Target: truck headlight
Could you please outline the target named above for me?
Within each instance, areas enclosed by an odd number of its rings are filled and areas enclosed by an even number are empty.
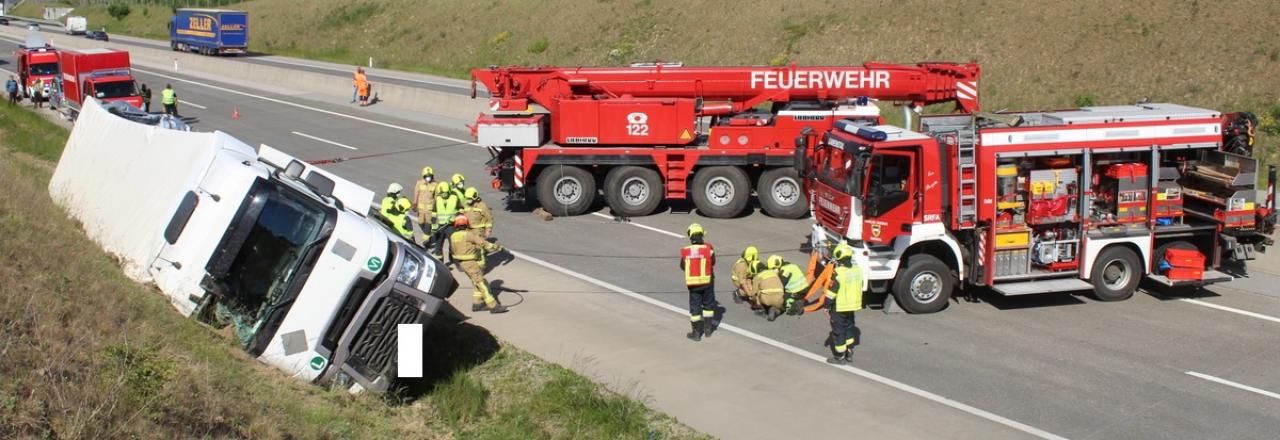
[[[421,260],[417,257],[410,253],[405,253],[405,258],[396,277],[398,282],[411,286],[416,286],[422,275],[423,264]]]

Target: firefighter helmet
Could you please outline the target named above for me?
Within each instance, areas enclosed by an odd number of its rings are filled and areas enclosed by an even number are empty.
[[[758,249],[754,246],[748,246],[744,251],[742,255],[743,259],[749,262],[755,262],[759,260]]]
[[[767,261],[767,269],[778,269],[783,265],[784,261],[782,256],[778,255],[771,255]]]
[[[839,243],[835,248],[832,254],[832,258],[838,262],[843,262],[847,261],[851,259],[853,255],[853,248],[845,243]]]
[[[403,186],[398,183],[390,183],[387,188],[387,193],[392,194],[397,194],[403,191]]]
[[[402,212],[407,212],[411,207],[411,202],[406,198],[401,198],[397,199],[394,205],[395,209]]]
[[[705,236],[705,230],[700,224],[696,223],[691,223],[687,230],[687,235],[690,239],[696,236]]]
[[[462,227],[469,226],[469,220],[464,214],[459,214],[454,218],[453,225],[456,227]]]
[[[465,177],[460,173],[456,173],[451,176],[451,181],[455,187],[461,188],[465,183]]]
[[[475,187],[468,187],[464,192],[464,198],[470,200],[479,198],[478,191]]]
[[[434,177],[434,171],[432,167],[430,166],[426,166],[422,169],[421,173],[423,177]]]
[[[436,193],[442,195],[446,195],[450,190],[450,186],[448,182],[440,182],[436,187]]]

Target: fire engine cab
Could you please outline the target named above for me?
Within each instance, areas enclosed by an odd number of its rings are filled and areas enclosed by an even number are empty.
[[[858,249],[874,291],[891,293],[904,310],[920,314],[942,310],[954,290],[988,286],[1001,296],[1091,290],[1100,301],[1124,300],[1146,279],[1168,286],[1200,285],[1231,280],[1244,263],[1273,242],[1266,236],[1275,229],[1274,167],[1270,168],[1265,195],[1256,190],[1257,161],[1248,156],[1224,151],[1224,145],[1252,145],[1251,134],[1231,129],[1252,114],[1223,114],[1217,111],[1172,104],[1087,107],[1074,110],[920,117],[920,131],[859,121],[839,121],[831,131],[809,134],[799,140],[817,147],[803,173],[814,200],[814,252],[823,253],[844,240]],[[1240,262],[1239,269],[1227,269],[1226,262]]]

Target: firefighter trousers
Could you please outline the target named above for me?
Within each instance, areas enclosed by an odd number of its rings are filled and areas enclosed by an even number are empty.
[[[701,286],[688,286],[689,292],[689,309],[692,322],[697,322],[714,318],[715,312],[718,305],[714,295],[714,282]]]
[[[833,349],[836,353],[845,353],[856,341],[855,312],[851,311],[845,312],[838,312],[833,308],[830,309],[830,318],[831,332],[830,336]]]
[[[484,277],[484,273],[485,265],[483,260],[473,261],[460,261],[459,265],[462,271],[467,274],[473,286],[473,304],[483,304],[489,307],[496,305],[496,299],[491,293],[489,289],[488,284]]]

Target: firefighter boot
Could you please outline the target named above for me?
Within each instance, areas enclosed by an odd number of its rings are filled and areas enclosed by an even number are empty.
[[[471,310],[473,312],[479,312],[484,310],[486,306],[482,303],[473,303]]]
[[[703,338],[709,338],[718,326],[718,322],[715,321],[714,318],[704,318],[703,323]]]
[[[842,352],[837,351],[833,345],[831,349],[832,356],[826,360],[827,363],[835,365],[843,365],[847,364],[846,357],[848,351]]]
[[[695,341],[699,341],[702,339],[703,327],[703,321],[692,321],[691,324],[692,331],[686,335],[688,339]]]
[[[735,290],[732,294],[732,298],[734,303],[737,304],[742,304],[744,301],[742,293],[743,292],[739,289],[740,290]]]
[[[786,314],[792,316],[800,314],[800,310],[801,308],[797,300],[795,295],[791,294],[787,294],[785,301]]]
[[[488,308],[489,312],[492,314],[499,314],[508,312],[510,310],[505,306],[496,302],[493,306]]]
[[[780,314],[779,309],[771,307],[769,307],[767,313],[766,319],[770,322],[775,321]]]
[[[843,357],[845,364],[852,364],[852,347],[849,347],[844,353],[844,357]]]

